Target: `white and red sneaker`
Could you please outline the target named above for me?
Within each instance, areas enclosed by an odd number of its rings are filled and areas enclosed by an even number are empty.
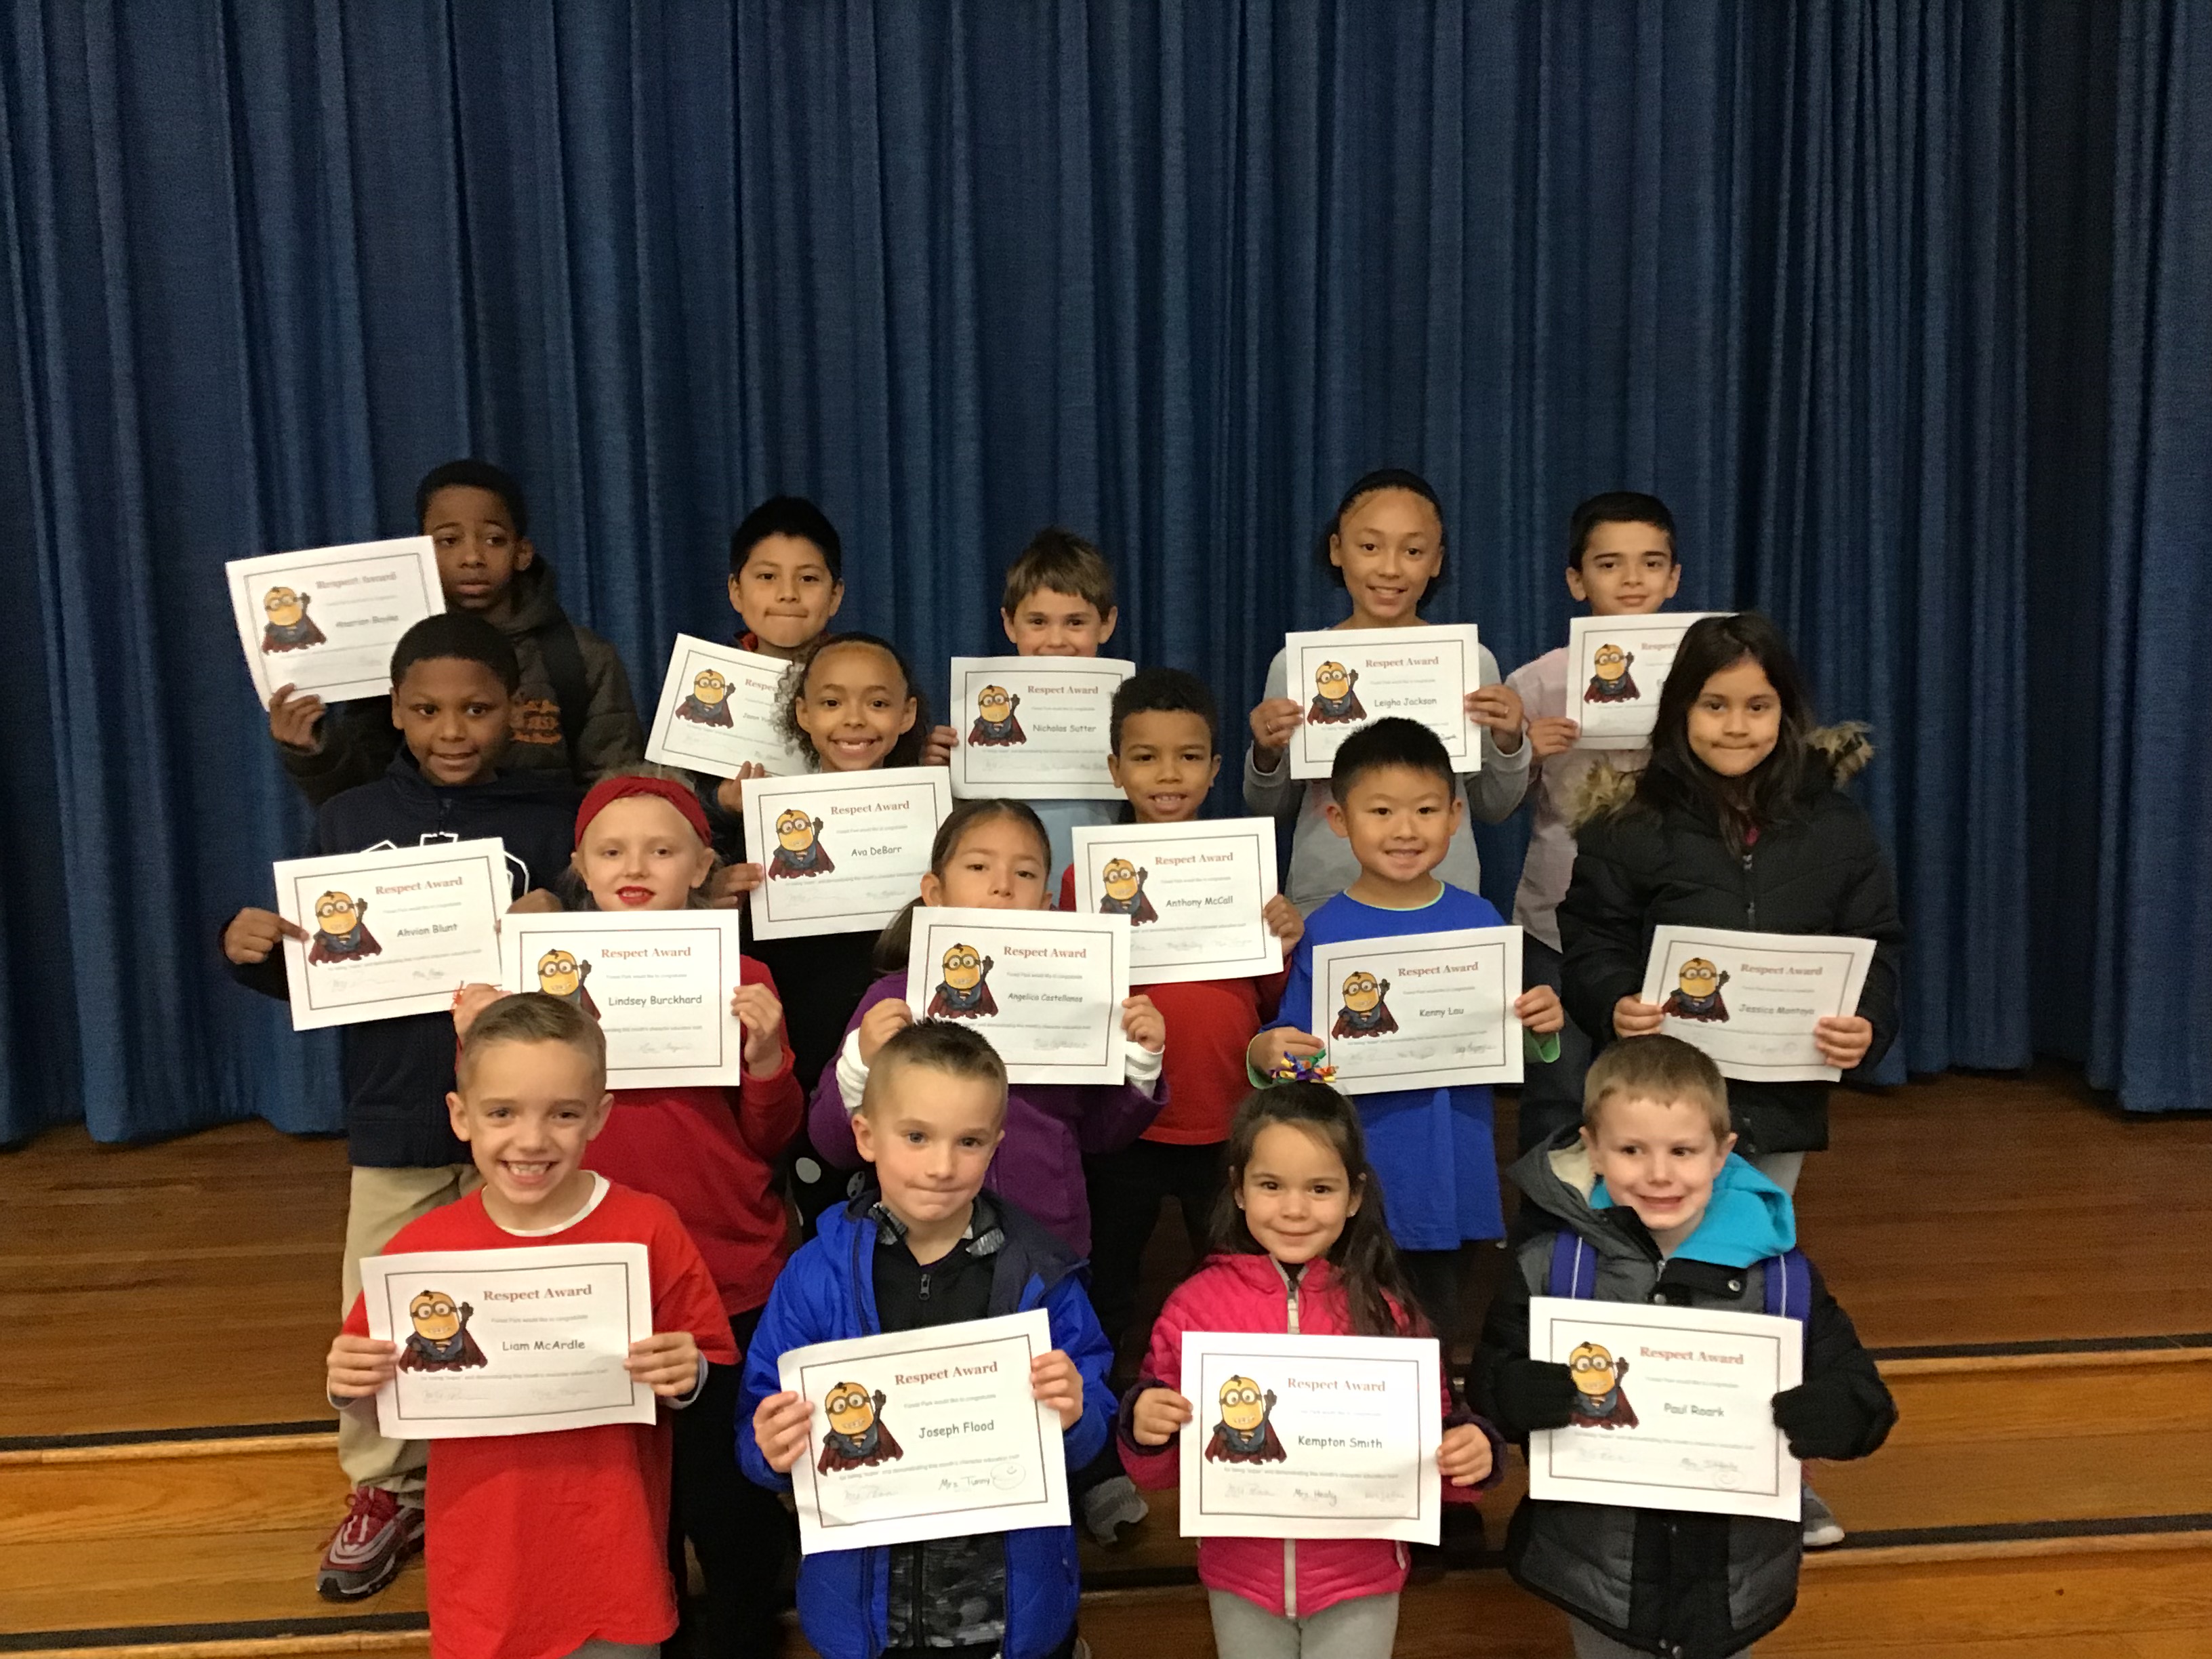
[[[352,1601],[377,1594],[394,1578],[407,1557],[422,1546],[424,1514],[421,1506],[404,1503],[387,1490],[359,1486],[352,1490],[347,1514],[330,1542],[317,1574],[317,1590],[325,1600]]]

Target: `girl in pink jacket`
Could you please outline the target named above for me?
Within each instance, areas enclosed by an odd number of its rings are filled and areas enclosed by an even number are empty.
[[[1194,1422],[1194,1406],[1164,1379],[1180,1379],[1184,1332],[1425,1336],[1383,1217],[1382,1194],[1370,1175],[1356,1109],[1331,1087],[1299,1080],[1257,1090],[1238,1107],[1226,1146],[1227,1195],[1214,1220],[1215,1252],[1167,1301],[1156,1324],[1142,1374],[1122,1403],[1117,1437],[1123,1462],[1139,1486],[1164,1489],[1178,1480],[1177,1436]],[[1208,1537],[1199,1541],[1198,1561],[1221,1659],[1272,1659],[1309,1653],[1339,1659],[1388,1659],[1394,1644],[1400,1592],[1407,1575],[1407,1546],[1387,1540],[1269,1540]],[[1437,1464],[1449,1498],[1468,1502],[1494,1478],[1503,1446],[1486,1423],[1452,1410],[1448,1387]],[[1206,1456],[1256,1462],[1280,1460],[1285,1453],[1257,1395],[1212,1427]]]

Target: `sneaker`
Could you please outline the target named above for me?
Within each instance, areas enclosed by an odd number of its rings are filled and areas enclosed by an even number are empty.
[[[1115,1545],[1120,1528],[1140,1524],[1149,1514],[1148,1505],[1127,1476],[1114,1476],[1084,1493],[1080,1503],[1086,1528],[1101,1545]]]
[[[404,1504],[388,1490],[357,1486],[351,1493],[348,1512],[328,1546],[317,1575],[317,1592],[327,1601],[353,1601],[377,1594],[392,1581],[408,1556],[422,1547],[425,1515],[420,1505]]]
[[[1808,1485],[1802,1487],[1802,1544],[1806,1549],[1830,1548],[1841,1543],[1846,1537],[1845,1531],[1827,1504]]]

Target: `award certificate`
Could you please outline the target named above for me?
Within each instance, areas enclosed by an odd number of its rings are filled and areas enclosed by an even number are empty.
[[[1667,612],[1633,617],[1579,617],[1571,619],[1566,672],[1566,714],[1578,723],[1577,747],[1637,749],[1647,746],[1655,726],[1658,701],[1683,633],[1709,613]]]
[[[762,939],[881,929],[918,895],[937,829],[952,808],[948,772],[942,767],[917,767],[748,780],[742,784],[745,845],[750,858],[763,866],[763,883],[748,896],[753,936]]]
[[[789,664],[781,659],[678,634],[647,740],[647,760],[732,779],[746,762],[760,763],[773,775],[794,775],[809,770],[810,761],[782,730],[783,687]]]
[[[1282,968],[1282,943],[1267,927],[1262,912],[1277,890],[1275,825],[1270,819],[1248,818],[1170,824],[1075,827],[1071,835],[1079,912],[1127,915],[1132,922],[1131,975],[1138,985],[1257,976],[1276,973]]]
[[[416,623],[447,609],[430,538],[416,537],[264,556],[228,562],[224,568],[234,619],[259,701],[266,708],[277,688],[289,684],[329,702],[388,696],[392,689],[389,661],[398,638]]]
[[[734,1085],[741,1082],[743,1030],[730,1008],[732,993],[740,981],[740,920],[732,910],[687,910],[651,912],[576,912],[509,915],[502,923],[502,984],[510,991],[538,991],[557,997],[598,1020],[606,1038],[609,1088]]]
[[[915,1018],[969,1022],[997,1050],[1012,1082],[1115,1085],[1125,1080],[1127,1063],[1121,1004],[1128,996],[1131,925],[1126,915],[921,906],[913,912],[907,999]]]
[[[1465,714],[1465,697],[1481,687],[1481,654],[1475,625],[1465,624],[1373,629],[1337,629],[1290,633],[1285,644],[1286,695],[1304,706],[1304,718],[1289,741],[1291,775],[1293,779],[1325,779],[1330,775],[1336,750],[1350,733],[1373,720],[1391,715],[1410,718],[1431,727],[1443,743],[1456,774],[1472,774],[1480,769],[1482,728]]]
[[[1134,664],[1120,659],[1052,657],[954,658],[951,665],[951,722],[960,733],[951,759],[951,789],[957,799],[995,797],[1055,799],[1120,799],[1122,793],[1108,773],[1111,702],[1119,685],[1134,672]]]
[[[1875,951],[1874,941],[1854,938],[1763,933],[1666,926],[1656,927],[1640,999],[1662,1005],[1667,1016],[1663,1030],[1708,1053],[1725,1078],[1747,1081],[1837,1081],[1842,1072],[1823,1061],[1814,1039],[1818,1018],[1855,1014]]]
[[[1476,1084],[1518,1083],[1522,1079],[1525,1042],[1513,1006],[1522,994],[1522,929],[1508,926],[1347,941],[1313,947],[1310,1031],[1324,1042],[1340,1091],[1354,1094]]]

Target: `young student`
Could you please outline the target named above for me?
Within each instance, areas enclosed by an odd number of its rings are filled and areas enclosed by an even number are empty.
[[[775,1164],[799,1129],[805,1102],[794,1076],[776,982],[760,962],[741,955],[730,1011],[741,1021],[743,1080],[738,1087],[669,1086],[614,1091],[604,1128],[586,1152],[585,1167],[671,1206],[712,1273],[735,1349],[742,1354],[789,1249],[787,1217],[775,1177]],[[675,1421],[670,1563],[682,1583],[684,1542],[688,1538],[704,1577],[704,1611],[690,1644],[700,1654],[772,1652],[776,1639],[777,1579],[787,1545],[788,1521],[774,1498],[739,1475],[735,1445],[738,1373],[718,1366],[696,1404]],[[715,862],[703,810],[688,785],[664,776],[626,773],[595,785],[576,814],[572,870],[581,888],[574,908],[612,912],[674,910],[702,907]],[[477,1015],[503,995],[495,987],[466,987],[453,1016],[464,1040]]]
[[[461,459],[434,468],[417,488],[415,513],[422,532],[433,539],[447,611],[479,614],[507,635],[521,666],[522,682],[512,709],[514,746],[509,765],[550,769],[585,785],[642,759],[644,738],[623,662],[606,640],[568,619],[557,601],[555,575],[527,538],[528,510],[518,482],[505,471],[483,461]],[[277,689],[269,706],[269,725],[286,771],[317,807],[345,789],[374,781],[391,760],[393,744],[379,702],[353,702],[330,712],[319,696],[293,695],[289,684]]]
[[[1567,649],[1561,645],[1516,670],[1505,683],[1522,700],[1526,715],[1532,829],[1515,901],[1513,921],[1524,929],[1524,984],[1561,989],[1561,949],[1556,911],[1573,872],[1575,805],[1591,772],[1607,763],[1621,772],[1638,771],[1649,759],[1649,750],[1577,750],[1579,699],[1571,704],[1566,688]],[[1595,617],[1644,616],[1657,611],[1676,594],[1680,578],[1672,515],[1658,497],[1618,490],[1591,496],[1571,514],[1565,580],[1570,594]],[[1582,1080],[1591,1054],[1590,1041],[1571,1020],[1560,1034],[1561,1053],[1556,1061],[1530,1061],[1518,1101],[1517,1138],[1522,1153],[1582,1117]]]
[[[1174,1486],[1179,1480],[1177,1437],[1194,1422],[1194,1404],[1177,1391],[1186,1332],[1389,1336],[1425,1335],[1383,1217],[1383,1193],[1367,1162],[1358,1113],[1346,1098],[1322,1084],[1294,1080],[1251,1092],[1237,1109],[1228,1146],[1229,1187],[1215,1218],[1216,1252],[1170,1295],[1155,1326],[1141,1378],[1126,1396],[1118,1417],[1120,1455],[1133,1477],[1151,1489]],[[1387,1659],[1394,1649],[1399,1595],[1408,1576],[1408,1547],[1391,1540],[1205,1538],[1197,1546],[1200,1577],[1207,1589],[1217,1650],[1223,1659]],[[1446,1422],[1437,1458],[1447,1498],[1470,1501],[1497,1478],[1504,1448],[1478,1419],[1454,1411],[1448,1385],[1442,1403]]]
[[[1798,669],[1778,631],[1762,615],[1745,613],[1702,619],[1686,632],[1660,699],[1650,763],[1639,775],[1593,774],[1571,885],[1559,908],[1565,1004],[1595,1043],[1661,1030],[1662,1006],[1639,1000],[1654,928],[1668,923],[1771,933],[1857,936],[1877,943],[1856,1013],[1820,1020],[1815,1041],[1826,1062],[1848,1071],[1881,1060],[1896,1033],[1898,977],[1904,933],[1887,863],[1864,811],[1842,789],[1874,752],[1859,726],[1817,729]],[[1827,1144],[1826,1084],[1737,1083],[1729,1099],[1745,1156],[1786,1191],[1794,1192],[1804,1153]]]
[[[1389,468],[1363,476],[1346,493],[1319,544],[1319,557],[1332,580],[1346,590],[1352,611],[1335,629],[1357,629],[1426,626],[1419,609],[1445,572],[1445,538],[1441,505],[1431,486],[1411,471]],[[1322,780],[1302,784],[1291,778],[1286,750],[1305,705],[1286,696],[1285,654],[1279,649],[1267,671],[1263,700],[1252,712],[1243,783],[1245,805],[1255,814],[1297,821],[1284,888],[1293,903],[1305,915],[1351,884],[1360,873],[1345,842],[1327,829],[1330,789]],[[1480,647],[1481,688],[1465,698],[1468,718],[1483,726],[1480,771],[1454,783],[1454,795],[1483,822],[1502,822],[1520,803],[1528,759],[1520,697],[1500,679],[1487,646]],[[1443,879],[1470,894],[1480,888],[1480,863],[1471,831],[1462,817],[1440,866]]]
[[[521,677],[513,644],[480,616],[453,610],[419,622],[401,638],[392,659],[393,690],[387,716],[404,740],[381,779],[336,795],[319,811],[313,851],[319,856],[494,836],[505,846],[514,897],[547,883],[567,860],[576,793],[563,773],[499,769],[510,748],[510,702]],[[359,1293],[358,1259],[378,1253],[406,1222],[456,1199],[477,1185],[477,1170],[437,1105],[453,1086],[455,1048],[450,1019],[438,1012],[349,1025],[342,1030],[341,1064],[351,1170],[340,1310]],[[351,1601],[381,1590],[422,1539],[424,1445],[379,1436],[373,1419],[349,1413],[339,1420],[339,1459],[353,1486],[348,1510],[319,1568],[318,1589],[328,1599]],[[305,935],[267,908],[246,908],[226,927],[222,946],[239,981],[277,999],[288,996],[281,939]]]
[[[1018,656],[1097,657],[1115,632],[1118,619],[1112,569],[1094,544],[1065,529],[1050,527],[1039,531],[1007,571],[1002,596],[1001,624]],[[1056,894],[1072,854],[1071,835],[1074,827],[1103,825],[1116,821],[1120,808],[1111,800],[1039,800],[1030,803],[1048,831],[1052,854],[1047,893]],[[945,764],[960,736],[953,727],[939,726],[929,733],[927,763]]]
[[[1204,1255],[1224,1179],[1222,1156],[1232,1114],[1247,1090],[1244,1056],[1249,1042],[1275,1013],[1286,970],[1267,977],[1146,985],[1142,988],[1160,1012],[1169,1039],[1164,1059],[1167,1102],[1134,1143],[1085,1161],[1092,1227],[1091,1296],[1102,1325],[1118,1348],[1135,1313],[1140,1266],[1165,1198],[1176,1199],[1194,1261]],[[1111,708],[1109,770],[1127,799],[1127,820],[1140,824],[1188,823],[1197,818],[1220,768],[1216,703],[1202,681],[1178,669],[1143,669],[1118,687]],[[1304,933],[1304,918],[1279,894],[1263,912],[1269,928],[1291,948]],[[1061,875],[1059,908],[1075,909],[1075,873],[1072,866]]]
[[[1614,1043],[1589,1066],[1583,1125],[1563,1129],[1516,1164],[1512,1175],[1545,1228],[1522,1245],[1486,1319],[1473,1384],[1480,1407],[1510,1440],[1566,1425],[1581,1396],[1567,1365],[1528,1358],[1530,1297],[1552,1294],[1554,1252],[1585,1249],[1595,1257],[1588,1293],[1600,1301],[1770,1312],[1769,1274],[1803,1275],[1803,1384],[1773,1396],[1773,1417],[1798,1458],[1853,1459],[1875,1452],[1896,1419],[1895,1407],[1847,1316],[1795,1249],[1796,1229],[1790,1198],[1736,1155],[1727,1089],[1710,1058],[1674,1038],[1650,1035]],[[1607,1659],[1660,1652],[1719,1656],[1739,1653],[1782,1623],[1793,1607],[1802,1545],[1799,1525],[1784,1521],[1523,1499],[1510,1523],[1507,1564],[1516,1582],[1571,1615],[1577,1659]]]
[[[730,545],[729,602],[744,626],[734,641],[740,649],[792,660],[824,633],[842,604],[842,542],[832,522],[814,502],[804,497],[778,495],[756,505],[733,532]],[[702,779],[702,799],[707,803],[717,852],[732,863],[743,860],[741,779]]]
[[[1317,945],[1503,925],[1489,902],[1438,878],[1463,823],[1464,803],[1442,741],[1425,726],[1401,717],[1384,717],[1352,733],[1335,755],[1326,823],[1348,848],[1358,878],[1312,913],[1294,955],[1277,1020],[1248,1045],[1251,1081],[1261,1085],[1293,1059],[1310,1059],[1325,1049],[1324,1040],[1301,1026],[1311,1009],[1313,950]],[[1492,1091],[1486,1085],[1363,1094],[1357,1101],[1377,1175],[1391,1202],[1391,1230],[1420,1304],[1449,1349],[1460,1334],[1458,1285],[1463,1244],[1504,1236],[1493,1145]],[[1540,986],[1519,996],[1514,1009],[1526,1032],[1540,1036],[1558,1030],[1565,1018],[1557,994]]]
[[[520,1436],[448,1438],[435,1443],[428,1522],[428,1597],[434,1644],[441,1659],[502,1659],[516,1655],[650,1656],[676,1626],[676,1593],[665,1547],[671,1455],[668,1417],[651,1425],[613,1425]],[[605,1048],[598,1023],[561,999],[536,993],[506,997],[485,1008],[463,1042],[456,1090],[447,1097],[453,1133],[467,1143],[483,1185],[464,1199],[411,1222],[390,1241],[389,1254],[634,1243],[647,1247],[654,1334],[630,1344],[625,1369],[675,1408],[696,1408],[713,1368],[732,1368],[738,1358],[708,1272],[674,1212],[660,1200],[623,1188],[584,1168],[583,1149],[606,1121]],[[356,1296],[327,1358],[328,1395],[346,1417],[374,1413],[375,1391],[397,1376],[398,1346],[369,1338],[365,1303]]]
[[[1009,1095],[1003,1066],[984,1037],[949,1022],[922,1021],[889,1034],[876,1054],[853,1133],[876,1182],[823,1218],[819,1236],[801,1247],[776,1285],[746,1359],[742,1397],[753,1431],[739,1437],[745,1474],[767,1487],[788,1489],[788,1472],[808,1448],[811,1407],[779,1383],[779,1356],[804,1345],[1045,1309],[1054,1348],[1031,1364],[1033,1395],[1059,1412],[1068,1467],[1079,1469],[1109,1443],[1110,1351],[1085,1301],[1076,1255],[1019,1207],[987,1189],[987,1175],[1006,1126]],[[1066,1659],[1077,1651],[1078,1568],[1072,1528],[1043,1527],[893,1547],[820,1553],[802,1559],[797,1597],[802,1631],[823,1659],[945,1654],[1024,1659]]]

